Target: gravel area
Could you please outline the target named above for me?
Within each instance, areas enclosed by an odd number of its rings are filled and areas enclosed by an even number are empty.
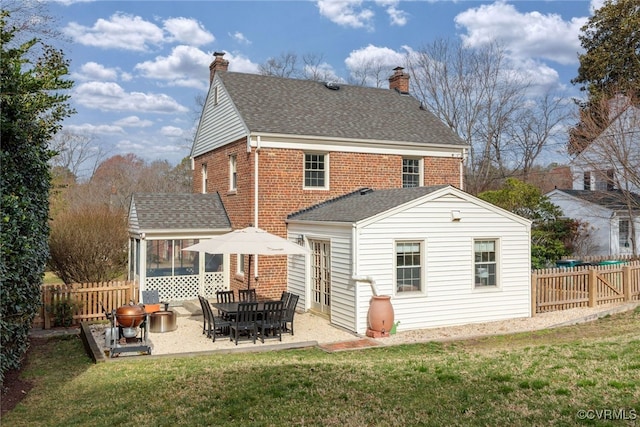
[[[258,350],[260,346],[303,343],[324,344],[362,339],[363,336],[354,334],[329,324],[328,320],[310,313],[297,313],[295,317],[295,335],[283,334],[281,343],[275,338],[266,339],[264,345],[258,340],[255,346],[248,340],[242,340],[237,346],[225,336],[219,336],[214,343],[202,334],[202,316],[197,313],[191,313],[182,307],[174,307],[177,314],[177,330],[170,332],[149,334],[152,347],[152,355],[158,355],[205,352],[236,349]],[[374,340],[381,345],[391,345],[432,341],[443,341],[535,330],[589,321],[605,315],[632,309],[638,306],[638,302],[603,306],[592,308],[580,308],[539,314],[531,318],[521,318],[495,322],[472,324],[458,326],[407,331],[398,331],[397,334]],[[91,331],[98,346],[105,350],[104,326],[92,325]],[[121,357],[131,355],[124,353]]]

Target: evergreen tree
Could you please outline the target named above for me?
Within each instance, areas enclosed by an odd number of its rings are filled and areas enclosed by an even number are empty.
[[[68,73],[68,64],[62,52],[33,39],[24,43],[17,42],[18,29],[9,25],[9,14],[4,9],[0,13],[0,34],[2,46],[0,60],[1,81],[0,86],[1,135],[0,160],[1,167],[0,178],[0,218],[2,222],[0,230],[0,275],[2,282],[0,290],[0,381],[6,371],[18,367],[27,348],[29,331],[40,304],[40,289],[48,256],[48,220],[50,179],[48,161],[53,154],[48,148],[49,141],[60,128],[62,120],[74,112],[67,103],[69,96],[62,92],[72,87],[73,82],[64,78]]]
[[[580,65],[578,71],[578,76],[571,82],[582,85],[581,90],[588,90],[590,99],[597,102],[602,95],[610,94],[614,89],[630,96],[640,96],[640,2],[636,0],[606,0],[602,7],[596,10],[594,14],[581,29],[580,42],[586,53],[579,55]]]

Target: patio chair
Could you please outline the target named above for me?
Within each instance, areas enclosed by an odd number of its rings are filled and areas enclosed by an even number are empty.
[[[286,308],[286,306],[290,297],[291,293],[287,291],[283,291],[281,295],[280,301],[284,302],[283,303],[284,308]]]
[[[230,322],[214,315],[212,308],[207,299],[201,296],[198,296],[202,308],[204,321],[203,328],[203,333],[207,333],[207,338],[212,338],[212,341],[215,342],[216,336],[221,335],[228,334],[230,329]]]
[[[230,323],[230,340],[235,342],[236,346],[238,343],[239,337],[241,333],[247,333],[248,339],[253,338],[253,342],[255,345],[257,332],[256,323],[256,319],[258,311],[258,302],[242,302],[238,304],[238,309],[236,319]]]
[[[217,303],[228,303],[235,302],[235,297],[234,293],[231,289],[230,291],[216,291],[216,299]],[[229,319],[225,317],[224,317],[220,311],[218,311],[218,315],[222,318],[225,319]]]
[[[295,312],[296,307],[299,299],[299,295],[294,294],[290,294],[288,301],[283,311],[282,326],[283,331],[290,332],[293,337],[294,331],[293,323]],[[287,325],[289,322],[291,326],[289,330]]]
[[[240,289],[239,291],[238,289],[239,302],[257,302],[257,297],[256,290],[254,289]]]
[[[161,301],[159,297],[159,292],[156,288],[152,290],[147,290],[141,291],[142,300],[142,304],[160,304],[164,305],[164,311],[168,311],[169,302]]]
[[[274,337],[278,337],[279,341],[282,341],[282,323],[283,305],[282,301],[268,301],[270,302],[265,302],[262,318],[256,321],[256,326],[260,335],[261,342],[264,343],[265,338],[269,332],[273,334]]]

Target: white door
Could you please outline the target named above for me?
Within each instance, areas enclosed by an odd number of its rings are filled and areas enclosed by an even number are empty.
[[[330,241],[309,240],[312,252],[311,259],[311,310],[315,312],[326,316],[330,316],[331,288],[331,275],[330,252]]]

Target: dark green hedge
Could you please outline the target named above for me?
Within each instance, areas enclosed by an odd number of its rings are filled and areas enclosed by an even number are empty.
[[[7,26],[8,14],[2,10],[0,25],[2,48],[0,61],[1,73],[0,99],[1,133],[0,158],[0,219],[0,276],[2,281],[0,289],[0,380],[4,379],[5,372],[19,366],[28,346],[28,335],[34,317],[40,307],[40,287],[49,253],[48,246],[49,227],[48,220],[50,179],[48,162],[53,154],[48,148],[49,139],[60,129],[60,122],[74,111],[67,104],[68,96],[58,92],[72,87],[72,82],[63,78],[68,72],[68,63],[64,59],[62,52],[32,40],[21,45],[14,42],[16,30]]]

